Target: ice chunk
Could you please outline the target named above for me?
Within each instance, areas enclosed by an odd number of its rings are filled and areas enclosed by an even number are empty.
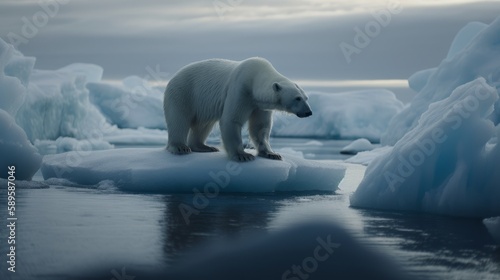
[[[286,115],[279,113],[274,114],[274,121],[272,131],[272,136],[287,137],[306,137],[356,139],[357,138],[366,138],[374,142],[378,142],[382,133],[386,130],[388,124],[391,118],[403,108],[403,104],[398,100],[392,92],[385,90],[365,90],[361,91],[347,92],[334,94],[318,93],[313,93],[309,94],[309,102],[313,112],[313,116],[303,119],[299,119],[295,116]]]
[[[491,236],[494,238],[498,245],[500,245],[500,217],[491,217],[493,218],[488,218],[483,220],[484,225],[486,226]]]
[[[8,171],[8,166],[15,166],[15,180],[31,180],[32,176],[37,172],[40,166],[42,159],[35,149],[28,140],[25,132],[17,125],[12,117],[5,111],[0,109],[0,131],[2,132],[0,135],[0,168],[4,171],[0,173],[0,178],[5,178],[6,180],[9,176]]]
[[[448,59],[444,59],[441,63],[428,79],[425,86],[422,87],[423,82],[417,82],[416,88],[422,88],[412,101],[410,105],[397,114],[390,122],[388,128],[381,138],[382,145],[393,145],[409,131],[418,125],[418,121],[421,115],[428,109],[430,104],[444,99],[450,96],[454,89],[479,77],[485,77],[490,85],[500,88],[500,49],[498,46],[500,39],[500,17],[499,17],[475,36],[473,34],[481,29],[479,24],[468,25],[461,34],[467,34],[457,36],[457,41],[453,44],[456,45],[449,52],[457,52]],[[495,107],[498,108],[491,118],[497,124],[500,120],[500,103]],[[465,44],[463,40],[458,38],[472,38],[472,42]],[[414,76],[413,80],[418,80]]]
[[[345,172],[345,168],[342,166],[283,155],[284,160],[280,161],[258,158],[254,162],[240,163],[229,161],[224,153],[196,153],[180,156],[170,154],[163,148],[129,148],[90,152],[83,154],[74,152],[45,156],[42,165],[42,173],[45,179],[54,178],[63,178],[82,185],[94,185],[104,180],[112,180],[120,189],[129,191],[166,193],[177,192],[193,192],[195,188],[201,192],[263,192],[286,191],[335,191]]]
[[[500,126],[495,127],[487,117],[491,112],[498,97],[497,90],[489,86],[482,77],[457,88],[448,98],[430,105],[414,127],[395,145],[392,151],[374,160],[368,167],[363,180],[351,198],[351,206],[368,208],[423,211],[457,216],[478,217],[500,216],[500,189],[497,184],[500,180],[500,146],[497,141],[487,142],[500,135]]]
[[[360,152],[367,151],[374,149],[374,146],[368,139],[362,138],[355,140],[348,145],[342,148],[340,152],[342,154],[352,154],[352,155],[356,154]]]
[[[120,128],[136,128],[141,127],[157,129],[165,129],[166,127],[163,109],[163,92],[149,86],[147,81],[143,80],[138,77],[128,77],[123,81],[121,86],[118,86],[105,83],[88,83],[87,86],[90,92],[90,96],[92,103],[96,105],[109,121],[110,123],[115,124]]]

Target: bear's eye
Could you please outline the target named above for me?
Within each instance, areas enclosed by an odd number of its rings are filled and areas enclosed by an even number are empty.
[[[300,101],[303,99],[301,97],[297,97],[296,96],[295,101]]]

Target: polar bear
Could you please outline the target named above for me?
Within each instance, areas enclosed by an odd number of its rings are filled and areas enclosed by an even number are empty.
[[[240,61],[235,61],[220,59],[211,59],[192,63],[180,69],[168,83],[164,96],[164,109],[168,132],[168,143],[167,150],[174,154],[186,154],[192,152],[217,152],[217,148],[205,145],[205,141],[211,131],[214,124],[219,121],[223,145],[230,159],[236,161],[251,161],[255,158],[252,154],[246,153],[243,146],[241,132],[243,125],[248,121],[249,135],[258,152],[258,156],[266,158],[280,160],[281,156],[271,150],[269,140],[272,123],[272,110],[279,110],[294,114],[301,118],[312,115],[311,109],[307,101],[308,97],[300,87],[278,72],[269,61],[262,58],[255,57]]]

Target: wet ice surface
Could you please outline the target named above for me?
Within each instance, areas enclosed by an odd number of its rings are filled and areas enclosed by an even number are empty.
[[[480,219],[465,219],[425,214],[363,210],[349,207],[349,195],[355,190],[362,178],[365,167],[358,165],[347,165],[346,176],[337,193],[235,194],[222,194],[209,200],[208,205],[198,213],[189,216],[189,225],[179,210],[179,205],[193,205],[193,194],[172,194],[168,195],[136,194],[121,192],[112,188],[88,189],[52,186],[47,189],[18,189],[17,194],[17,271],[13,279],[59,279],[79,276],[95,268],[101,269],[110,275],[106,279],[116,278],[113,272],[120,274],[124,266],[128,272],[137,269],[146,270],[170,265],[194,248],[209,241],[237,237],[253,232],[269,233],[306,221],[324,219],[338,223],[363,243],[377,248],[398,261],[413,274],[419,275],[426,279],[500,279],[500,253]],[[350,141],[322,141],[299,139],[273,139],[273,148],[291,147],[303,152],[306,157],[338,160],[342,158],[337,152]],[[9,279],[12,275],[6,273],[6,262],[0,263],[0,279]],[[0,199],[2,205],[6,205],[6,193],[2,187]],[[7,232],[1,230],[0,242],[5,243]],[[2,244],[0,254],[5,257],[7,247]],[[0,219],[6,221],[6,211],[0,211]],[[35,179],[42,179],[38,173]]]

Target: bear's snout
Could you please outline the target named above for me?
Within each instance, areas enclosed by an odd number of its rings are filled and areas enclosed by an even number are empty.
[[[308,110],[310,111],[308,111],[295,114],[300,118],[303,118],[308,117],[312,115],[312,111]]]

